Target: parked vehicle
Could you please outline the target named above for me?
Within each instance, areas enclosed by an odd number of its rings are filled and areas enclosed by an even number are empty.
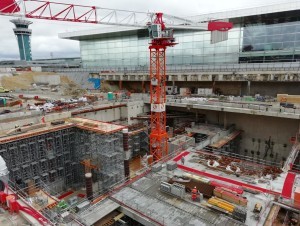
[[[5,87],[0,86],[0,93],[7,93],[11,91],[8,89],[3,88]]]

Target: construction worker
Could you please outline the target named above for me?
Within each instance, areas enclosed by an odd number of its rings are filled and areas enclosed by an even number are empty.
[[[182,155],[181,160],[182,165],[184,165],[185,159]]]
[[[198,193],[198,189],[197,191],[196,185],[192,190],[192,192],[191,197],[193,201],[196,201]]]

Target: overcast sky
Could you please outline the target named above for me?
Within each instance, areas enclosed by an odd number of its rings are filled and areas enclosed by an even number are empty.
[[[155,12],[159,11],[173,15],[182,17],[187,16],[196,15],[208,12],[225,11],[223,10],[246,8],[277,3],[289,2],[293,2],[296,0],[210,0],[155,0],[91,0],[87,1],[77,0],[53,0],[59,2],[79,4],[94,5],[107,8],[113,8],[140,11],[148,11]],[[34,59],[46,58],[50,58],[52,52],[53,57],[80,57],[79,42],[77,41],[58,39],[58,33],[62,33],[67,31],[84,30],[99,28],[101,25],[64,22],[60,22],[45,20],[32,19],[33,24],[29,26],[33,31],[31,42],[32,42],[32,53]],[[19,59],[19,55],[17,43],[12,29],[14,25],[8,21],[13,18],[11,17],[0,16],[0,60],[9,59]]]

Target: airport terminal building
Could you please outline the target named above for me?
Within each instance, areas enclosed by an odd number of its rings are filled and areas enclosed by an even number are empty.
[[[187,87],[192,89],[213,87],[218,90],[220,94],[229,95],[253,95],[257,94],[275,96],[279,93],[299,94],[300,76],[299,70],[300,66],[300,2],[295,2],[245,9],[199,15],[188,18],[198,22],[212,19],[230,21],[235,25],[228,33],[228,40],[211,45],[211,35],[209,31],[174,29],[174,34],[177,45],[167,49],[167,85],[180,88]],[[114,27],[107,29],[100,28],[93,30],[72,32],[60,34],[61,38],[79,41],[82,61],[82,68],[73,71],[87,72],[90,76],[113,82],[121,89],[123,84],[127,89],[132,88],[139,92],[146,91],[149,83],[149,39],[147,29],[143,29],[120,27]]]
[[[209,31],[175,30],[174,35],[179,44],[174,47],[167,50],[167,65],[198,65],[251,63],[282,62],[297,62],[300,58],[300,2],[292,4],[290,3],[280,4],[255,8],[208,14],[191,17],[195,21],[206,21],[210,18],[224,20],[228,20],[234,24],[234,28],[229,31],[228,40],[217,44],[210,44],[211,35]],[[149,35],[147,29],[142,29],[118,27],[107,29],[99,28],[95,30],[65,33],[60,35],[61,38],[79,40],[80,44],[81,56],[84,67],[109,67],[113,68],[133,66],[140,67],[147,66],[149,62],[149,55],[148,51]]]

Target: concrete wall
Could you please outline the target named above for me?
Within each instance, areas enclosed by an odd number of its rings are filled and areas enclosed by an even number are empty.
[[[282,94],[299,95],[300,93],[300,83],[298,82],[251,82],[250,90],[250,94],[254,96],[257,92],[258,93],[262,95],[277,96],[277,94]]]
[[[40,75],[38,76],[33,76],[33,79],[35,83],[49,83],[49,85],[60,85],[61,82],[60,77],[59,75],[47,75],[47,76]]]
[[[42,121],[42,119],[43,115],[39,111],[37,112],[26,112],[27,114],[25,115],[29,117],[28,118],[22,119],[20,119],[16,121],[12,121],[0,122],[0,130],[9,130],[15,128],[16,125],[21,126],[31,123],[35,124],[43,122]],[[53,113],[45,115],[45,122],[52,122],[50,121],[65,119],[71,117],[71,112],[62,112],[60,113]],[[9,117],[10,114],[7,114],[5,115],[1,115],[4,116]],[[23,112],[17,112],[20,114]],[[11,114],[15,114],[16,113],[11,113]],[[31,117],[28,116],[32,115],[31,116]],[[31,113],[33,114],[28,114]]]
[[[127,107],[116,108],[98,111],[96,112],[91,112],[78,115],[80,117],[84,117],[89,119],[102,121],[106,122],[118,120],[123,119],[128,119],[128,124],[132,124],[138,121],[132,120],[131,121],[131,117],[135,117],[139,114],[144,113],[149,111],[149,106],[144,106],[144,102],[142,101],[134,101],[132,102],[127,102]],[[106,105],[101,105],[101,107],[110,106],[113,104],[104,104]],[[121,104],[123,103],[117,103],[116,101],[115,105]]]
[[[45,122],[49,122],[57,120],[66,119],[71,117],[71,112],[61,112],[59,113],[53,113],[45,115]]]
[[[251,82],[250,91],[250,95],[254,95],[259,92],[262,95],[275,96],[279,93],[284,93],[296,95],[300,95],[300,88],[299,90],[300,82]],[[232,95],[239,96],[248,95],[247,81],[216,81],[215,85],[215,89],[219,91],[224,95]],[[213,81],[208,82],[204,81],[198,82],[188,82],[176,81],[175,84],[178,88],[190,88],[193,92],[198,88],[212,88],[213,85]],[[142,82],[123,81],[123,87],[127,89],[133,89],[132,87],[138,86],[140,88],[136,88],[137,91],[141,91],[141,86]],[[149,82],[145,82],[146,93],[149,91]],[[172,82],[167,82],[167,86],[172,86]],[[117,85],[119,82],[113,82]]]
[[[9,130],[15,128],[16,125],[21,126],[26,125],[30,123],[32,123],[36,124],[41,122],[40,117],[31,117],[33,118],[22,119],[20,120],[7,123],[8,122],[2,123],[0,123],[0,130],[2,131]]]
[[[79,86],[84,89],[94,89],[93,83],[89,82],[88,83],[89,73],[75,72],[67,72],[65,73],[60,73],[60,75],[66,76],[72,81]]]
[[[111,121],[118,120],[121,118],[121,112],[124,111],[122,110],[127,108],[125,107],[121,107],[123,108],[117,108],[104,110],[93,112],[86,113],[78,115],[80,117],[82,117],[94,120],[102,121],[107,122]],[[106,105],[103,106],[104,108]],[[109,106],[109,104],[107,105],[108,106]]]
[[[17,119],[21,119],[23,117],[32,117],[30,116],[35,117],[40,115],[43,113],[40,111],[28,111],[24,112],[15,112],[7,114],[0,115],[0,122],[4,121],[5,122],[7,121],[5,120]]]
[[[128,118],[128,124],[132,124],[140,121],[135,120],[131,120],[131,117],[135,117],[139,114],[141,114],[150,111],[149,106],[144,106],[144,102],[142,101],[137,101],[133,102],[128,102],[127,106],[127,113],[126,111],[122,112],[122,118]]]
[[[300,120],[295,119],[291,119],[272,117],[261,116],[244,114],[232,113],[226,113],[227,123],[227,127],[231,124],[235,124],[237,129],[243,130],[242,137],[240,144],[240,154],[245,154],[245,149],[249,150],[248,151],[248,155],[251,156],[251,149],[255,152],[254,156],[257,157],[256,153],[259,149],[260,154],[257,158],[263,158],[265,151],[265,143],[271,136],[271,141],[275,142],[273,150],[274,158],[270,158],[270,151],[268,152],[268,156],[265,160],[271,161],[275,161],[275,153],[278,153],[277,162],[280,162],[281,158],[287,156],[291,150],[292,144],[288,142],[290,138],[296,134],[299,128],[300,124]],[[198,110],[198,114],[205,114],[208,123],[223,125],[225,113],[221,112],[205,110]],[[180,111],[181,108],[167,108]],[[259,146],[258,139],[260,139],[260,148]],[[284,148],[284,144],[288,145]],[[251,140],[254,138],[254,142]]]
[[[236,124],[236,128],[244,131],[242,134],[242,139],[240,142],[240,154],[245,154],[245,149],[249,150],[248,151],[248,155],[251,156],[251,149],[255,152],[254,156],[258,158],[264,158],[266,144],[265,143],[271,136],[271,141],[274,142],[273,152],[274,156],[272,159],[270,156],[271,152],[269,151],[266,160],[271,161],[275,161],[275,156],[278,152],[277,162],[279,162],[282,158],[287,156],[291,150],[292,145],[288,140],[297,133],[299,126],[299,120],[277,118],[273,117],[258,116],[252,115],[232,113],[226,113],[227,121],[227,125],[232,124]],[[217,119],[213,120],[213,122],[219,122],[220,124],[224,124],[224,113],[219,113],[219,120]],[[259,151],[261,155],[257,155],[257,151]],[[284,144],[288,145],[285,149]]]

